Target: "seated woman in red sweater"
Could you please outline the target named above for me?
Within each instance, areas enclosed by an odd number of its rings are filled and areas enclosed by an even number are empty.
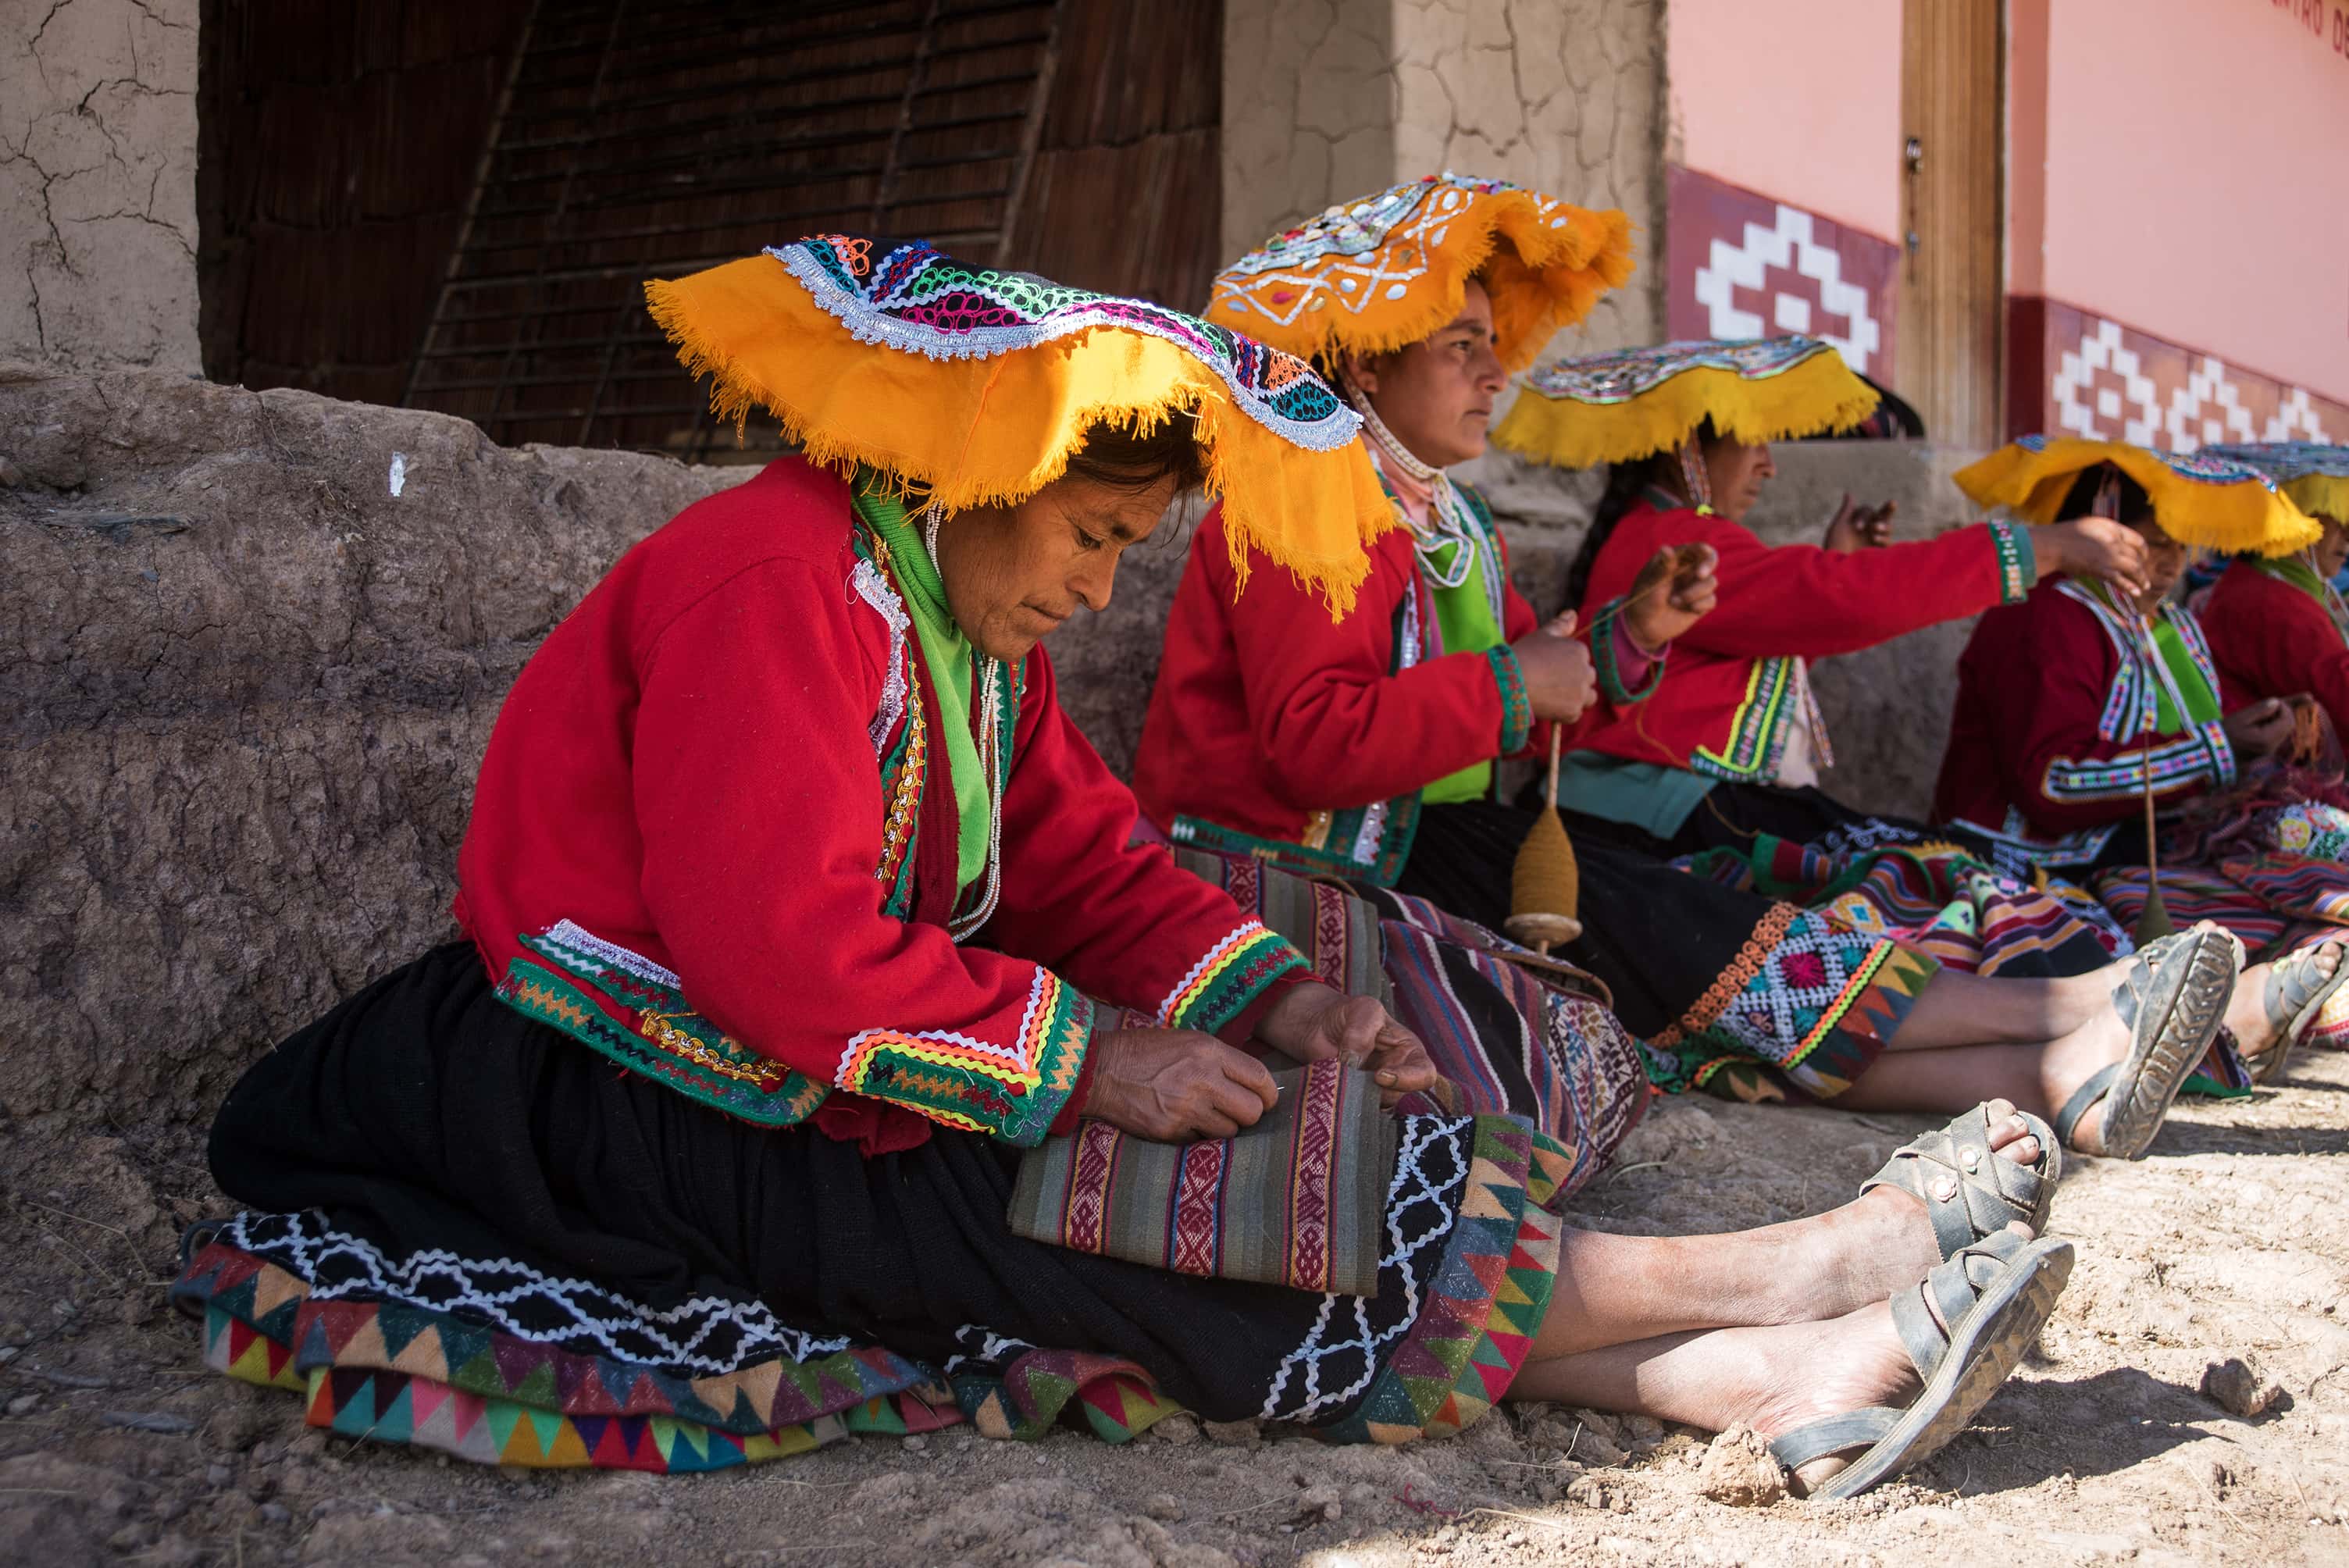
[[[214,1175],[250,1212],[204,1230],[174,1294],[204,1316],[207,1360],[234,1376],[306,1393],[312,1423],[489,1462],[706,1470],[802,1451],[849,1430],[916,1431],[968,1419],[988,1438],[1033,1438],[1064,1418],[1121,1442],[1172,1409],[1305,1424],[1340,1440],[1398,1441],[1459,1429],[1506,1394],[1762,1429],[1833,1492],[1873,1485],[1961,1430],[2052,1313],[2072,1250],[2028,1236],[2051,1186],[2022,1163],[2023,1132],[1992,1107],[1899,1157],[1886,1181],[1950,1193],[1936,1210],[1889,1188],[1837,1217],[1740,1236],[1673,1241],[1568,1232],[1556,1211],[1593,1162],[1516,1117],[1381,1112],[1380,1097],[1434,1088],[1427,1052],[1378,1003],[1321,985],[1305,954],[1132,834],[1136,809],[1058,706],[1040,639],[1080,606],[1106,603],[1120,552],[1152,533],[1182,485],[1213,475],[1234,537],[1317,584],[1316,614],[1357,589],[1363,541],[1389,525],[1344,408],[1304,366],[1172,311],[956,263],[929,247],[826,235],[655,288],[656,316],[717,379],[720,412],[771,407],[804,451],[688,510],[631,550],[535,653],[498,717],[458,869],[466,937],[397,969],[256,1063],[221,1107],[210,1149]],[[1251,1039],[1309,1063],[1279,1084],[1243,1045]]]
[[[2099,518],[2034,531],[2002,522],[1980,523],[1920,541],[1878,545],[1880,515],[1844,508],[1824,545],[1765,545],[1742,521],[1774,472],[1767,442],[1848,427],[1875,405],[1876,396],[1822,339],[1791,336],[1745,342],[1688,342],[1568,360],[1537,372],[1494,438],[1504,449],[1565,468],[1609,467],[1607,486],[1569,576],[1569,600],[1588,610],[1624,592],[1659,547],[1701,542],[1718,553],[1722,588],[1713,612],[1675,643],[1671,681],[1641,708],[1619,710],[1578,735],[1570,792],[1587,828],[1669,856],[1744,843],[1758,832],[1803,844],[1868,820],[1817,789],[1818,770],[1832,764],[1831,745],[1810,689],[1806,665],[2022,599],[2041,577],[2074,572],[2141,587],[2143,547],[2127,531]]]
[[[1373,547],[1371,574],[1351,615],[1334,624],[1286,573],[1237,548],[1216,514],[1203,522],[1175,601],[1136,763],[1136,790],[1149,817],[1176,844],[1247,854],[1276,866],[1344,878],[1400,910],[1418,898],[1493,928],[1507,919],[1512,862],[1535,815],[1493,799],[1495,762],[1525,750],[1544,725],[1610,725],[1680,678],[1670,639],[1703,622],[1709,552],[1681,572],[1661,549],[1644,586],[1586,611],[1595,657],[1564,617],[1546,627],[1508,580],[1499,534],[1481,497],[1444,470],[1477,455],[1507,367],[1528,360],[1603,254],[1575,248],[1588,215],[1531,192],[1446,179],[1397,188],[1278,240],[1219,273],[1209,317],[1322,360],[1365,416],[1366,439],[1403,526]],[[1685,873],[1637,851],[1589,841],[1581,852],[1581,934],[1559,951],[1604,982],[1660,1085],[1753,1099],[1830,1099],[1847,1106],[1951,1110],[1992,1093],[2052,1116],[2107,1067],[2139,1058],[2110,1001],[2119,976],[2091,936],[2085,971],[2064,979],[1990,981],[1947,972],[1918,944]],[[2089,1120],[2082,1147],[2142,1153],[2141,1141],[2099,1144]],[[1377,299],[1348,284],[1381,279]]]
[[[2174,915],[2213,918],[2279,961],[2251,971],[2263,1007],[2231,1017],[2256,1077],[2273,1078],[2335,990],[2341,929],[2327,914],[2349,890],[2336,850],[2321,859],[2296,852],[2288,865],[2269,857],[2280,822],[2305,827],[2313,806],[2276,764],[2294,737],[2291,709],[2274,696],[2229,702],[2198,616],[2172,596],[2192,543],[2235,550],[2291,550],[2317,531],[2252,470],[2201,453],[2187,459],[2111,442],[2028,437],[1958,475],[1975,500],[2057,520],[2113,515],[2147,542],[2145,589],[2127,597],[2102,583],[2065,577],[2043,583],[2024,603],[1991,611],[1976,626],[1960,663],[1958,694],[1936,798],[1936,816],[1956,828],[2013,846],[2051,868],[2086,877],[2122,919],[2136,922],[2147,904],[2147,810],[2159,812],[2163,900]]]
[[[2232,708],[2261,699],[2311,696],[2323,707],[2336,737],[2349,736],[2349,607],[2333,583],[2349,557],[2349,447],[2307,443],[2273,443],[2202,448],[2203,454],[2241,462],[2264,473],[2323,530],[2319,540],[2294,553],[2271,558],[2251,552],[2235,556],[2198,611],[2220,676],[2222,698]]]

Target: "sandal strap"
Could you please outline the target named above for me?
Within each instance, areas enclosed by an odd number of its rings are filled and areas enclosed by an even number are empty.
[[[2035,1225],[2048,1183],[2046,1172],[2055,1158],[2049,1131],[2033,1118],[2023,1118],[2043,1146],[2038,1163],[2030,1166],[1998,1154],[1989,1142],[1990,1115],[1986,1102],[1957,1117],[1942,1129],[1924,1134],[1897,1150],[1860,1189],[1862,1197],[1878,1185],[1893,1186],[1917,1198],[1925,1206],[1943,1260],[2018,1219]]]
[[[1904,1412],[1889,1406],[1868,1407],[1807,1423],[1786,1433],[1769,1443],[1769,1454],[1789,1470],[1847,1449],[1870,1448],[1891,1430]]]
[[[2076,1147],[2074,1133],[2080,1119],[2107,1095],[2119,1075],[2122,1064],[2115,1063],[2102,1068],[2089,1078],[2070,1098],[2055,1118],[2055,1129],[2058,1138],[2066,1146]]]
[[[1889,1304],[1895,1326],[1920,1377],[1930,1380],[1959,1328],[1974,1307],[1982,1292],[2030,1242],[2012,1232],[2002,1231],[1971,1245],[1932,1269],[1920,1284],[1893,1297]]]

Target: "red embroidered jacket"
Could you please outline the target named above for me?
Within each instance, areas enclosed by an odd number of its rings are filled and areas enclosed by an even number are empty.
[[[1334,624],[1324,603],[1279,568],[1258,556],[1238,594],[1218,508],[1202,521],[1174,603],[1135,762],[1135,790],[1150,818],[1176,842],[1255,854],[1287,869],[1391,884],[1402,872],[1415,831],[1421,790],[1428,782],[1482,762],[1547,747],[1547,726],[1535,724],[1516,654],[1505,645],[1537,627],[1537,612],[1506,580],[1506,555],[1481,496],[1463,489],[1503,572],[1503,646],[1485,652],[1443,653],[1432,599],[1409,532],[1397,529],[1378,541],[1354,612]],[[1634,701],[1662,676],[1657,659],[1639,694],[1625,690],[1611,636],[1595,640],[1603,699],[1579,723],[1590,724],[1606,697]]]
[[[2076,582],[2060,579],[2041,584],[2023,603],[1992,610],[1979,622],[1960,661],[1958,695],[1934,804],[1937,818],[2016,842],[2049,865],[2093,861],[2116,825],[2140,814],[2148,764],[2158,806],[2233,782],[2236,762],[2222,727],[2216,722],[2165,736],[2155,731],[2155,687],[2140,653],[2143,634]],[[2174,603],[2164,607],[2216,690],[2209,651],[2190,610]]]
[[[1670,685],[1648,702],[1578,739],[1579,747],[1634,761],[1664,764],[1721,779],[1767,782],[1775,776],[1797,708],[1796,661],[1857,651],[1909,633],[2022,598],[2034,580],[2034,556],[2020,528],[2001,522],[1969,526],[1930,539],[1845,554],[1809,545],[1767,545],[1744,525],[1708,511],[1662,504],[1671,499],[1657,492],[1621,519],[1595,562],[1583,614],[1621,593],[1661,546],[1702,542],[1720,554],[1717,606],[1675,641]]]
[[[2349,646],[2323,604],[2302,589],[2239,560],[2227,566],[2199,614],[2220,676],[2223,708],[2230,712],[2261,698],[2313,694],[2325,708],[2338,734],[2349,737]]]
[[[623,1064],[732,1113],[774,1126],[806,1119],[874,1153],[922,1142],[932,1121],[1030,1145],[1073,1117],[1100,997],[1175,1027],[1232,1029],[1304,965],[1300,955],[1156,848],[1130,845],[1136,804],[1056,704],[1051,667],[1040,648],[1004,681],[1001,761],[999,897],[981,944],[956,942],[946,926],[955,898],[955,810],[935,701],[885,553],[853,523],[847,486],[799,459],[784,459],[740,487],[697,503],[628,552],[534,654],[502,707],[484,760],[460,862],[456,913],[510,1004]]]

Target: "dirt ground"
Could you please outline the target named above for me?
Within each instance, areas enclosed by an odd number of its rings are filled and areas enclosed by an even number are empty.
[[[1375,1450],[1175,1420],[1125,1449],[1064,1434],[1033,1445],[991,1443],[955,1431],[910,1439],[854,1439],[813,1455],[709,1478],[503,1471],[325,1437],[302,1426],[295,1398],[232,1384],[200,1370],[195,1329],[163,1305],[177,1224],[217,1205],[189,1131],[58,1134],[2,1127],[0,1332],[0,1562],[254,1564],[286,1563],[1095,1563],[1191,1568],[1609,1562],[1804,1563],[2349,1562],[2349,1234],[2341,1159],[2349,1152],[2349,1054],[2299,1064],[2292,1086],[2244,1102],[2185,1104],[2143,1164],[2077,1161],[2053,1227],[2079,1243],[2079,1266],[2038,1356],[1961,1440],[1909,1477],[1850,1503],[1755,1502],[1772,1480],[1739,1446],[1558,1408],[1516,1407],[1454,1441]],[[1830,1207],[1923,1121],[1682,1101],[1662,1105],[1578,1206],[1579,1223],[1625,1231],[1692,1233],[1741,1227]]]

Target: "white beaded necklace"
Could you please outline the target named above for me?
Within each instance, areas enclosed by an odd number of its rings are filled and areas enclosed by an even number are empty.
[[[1454,588],[1464,583],[1476,562],[1475,536],[1466,515],[1466,506],[1445,470],[1420,461],[1381,421],[1368,397],[1348,375],[1340,374],[1341,386],[1348,401],[1362,417],[1368,447],[1378,468],[1399,473],[1429,489],[1431,523],[1424,525],[1404,514],[1418,553],[1431,579],[1441,587]],[[1452,549],[1448,562],[1438,558],[1448,548]]]

